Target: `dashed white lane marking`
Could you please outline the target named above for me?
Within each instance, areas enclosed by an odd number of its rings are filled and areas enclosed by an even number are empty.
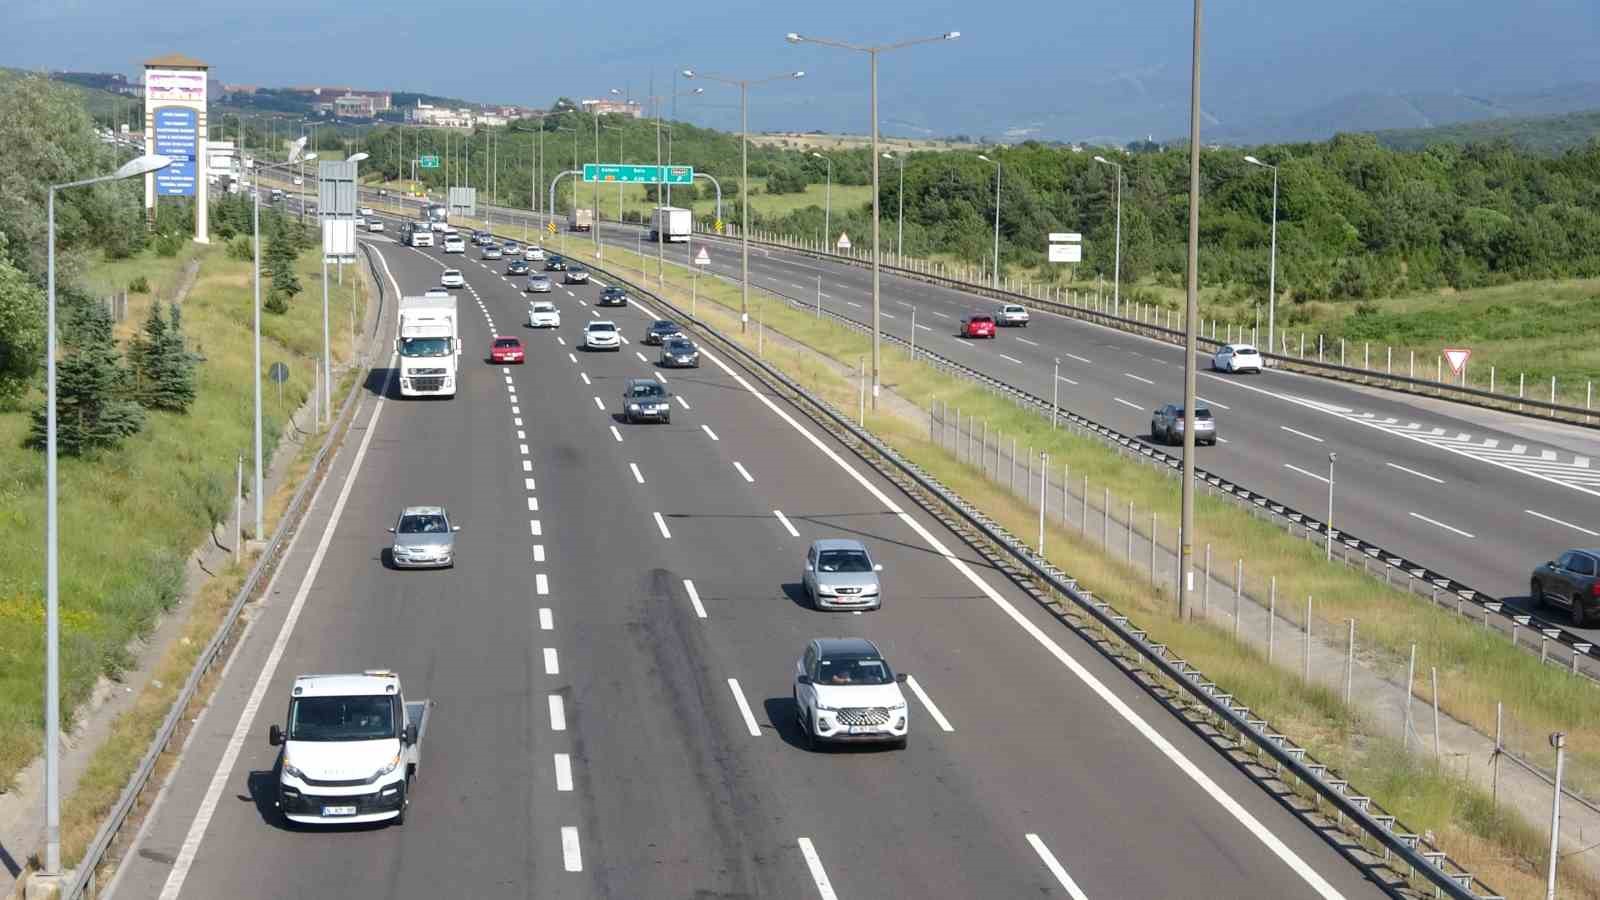
[[[551,694],[547,697],[551,731],[560,732],[566,730],[566,722],[563,698],[558,694]]]
[[[800,537],[799,533],[782,511],[774,509],[773,513],[792,537]]]
[[[622,443],[623,439],[616,425],[610,426],[610,430],[616,442]]]
[[[520,415],[520,407],[515,405],[511,406],[511,411],[513,415]]]
[[[593,398],[595,402],[598,409],[604,412],[605,408],[603,401],[598,396]]]
[[[851,301],[844,301],[850,306],[858,308],[862,308],[861,304]]]
[[[629,467],[637,484],[644,484],[645,482],[644,478],[637,464],[629,462]]]
[[[524,472],[532,472],[532,461],[524,459],[526,460],[522,460],[522,468]]]
[[[925,325],[917,324],[915,327],[918,329],[930,332],[934,330],[930,327]]]
[[[518,416],[514,418],[514,426],[518,428],[523,427],[523,420]],[[519,436],[522,434],[519,432]]]
[[[510,370],[508,366],[502,366],[502,374],[508,376],[510,374]],[[510,378],[508,377],[507,379],[509,382]]]
[[[554,758],[554,765],[558,792],[569,792],[573,790],[573,782],[571,768],[570,756],[565,753],[555,753]]]
[[[525,490],[530,491],[535,490],[535,481],[532,477],[524,479]]]
[[[588,375],[584,372],[580,372],[580,376],[585,385],[588,386],[592,385],[592,382]]]
[[[540,544],[534,544],[531,549],[534,563],[541,563],[545,562],[545,552],[544,545]]]
[[[543,648],[543,656],[545,675],[556,675],[560,673],[558,657],[558,653],[556,648]]]
[[[1328,478],[1309,471],[1294,465],[1285,463],[1284,467],[1325,484],[1328,483]]]
[[[574,353],[569,353],[569,360],[575,365],[578,361]]]
[[[1092,361],[1086,358],[1070,353],[1064,353],[1063,355],[1081,362],[1092,364]]]
[[[683,399],[681,395],[674,395],[674,399],[678,402],[683,409],[688,410],[693,408]]]
[[[821,897],[825,900],[837,900],[837,896],[811,840],[807,837],[799,837],[798,843],[812,878]]]
[[[1076,386],[1080,383],[1064,376],[1056,376],[1060,381],[1064,381],[1070,385]]]
[[[686,592],[690,600],[697,617],[704,619],[707,615],[697,591],[691,580],[685,579],[683,583]]]
[[[548,595],[549,591],[548,576],[544,573],[536,573],[535,578],[535,586],[536,594],[541,596]]]
[[[934,315],[938,317],[948,319],[952,317],[949,315],[935,311],[930,311]]]
[[[1578,525],[1562,520],[1544,514],[1527,508],[1525,512],[1530,515],[1586,534],[1590,536],[1600,537],[1600,533]]]
[[[1214,407],[1230,411],[1231,407],[1213,400],[1196,395],[1196,399],[1202,403]]]
[[[1022,361],[1003,353],[997,354],[1002,358],[1012,362],[1015,364],[1022,365]]]
[[[1325,441],[1321,438],[1280,424],[1280,429],[1289,433],[1320,443]]]
[[[1439,484],[1446,483],[1441,479],[1391,462],[1387,462],[1386,466],[1429,481]]]
[[[1415,512],[1408,512],[1409,516],[1428,523],[1440,528],[1470,539],[1475,538],[1475,535]]]
[[[660,512],[657,511],[652,513],[655,522],[658,526],[658,528],[664,539],[671,539],[671,534]]]
[[[753,483],[754,479],[740,462],[736,461],[733,464],[741,476],[749,483]]]
[[[893,319],[897,317],[894,314],[886,312],[881,312],[880,315],[884,318]]]
[[[1036,347],[1040,345],[1038,343],[1025,338],[1019,337],[1014,338],[1020,342]]]
[[[907,676],[907,685],[919,699],[942,731],[953,732],[953,727],[938,707],[932,700],[913,676]]]
[[[624,335],[618,335],[623,345],[627,345],[631,343]]]
[[[564,338],[557,334],[557,340],[559,345],[566,346]]]
[[[529,451],[528,445],[524,443],[525,444],[519,444],[519,451],[520,455],[528,455]]]
[[[641,363],[649,364],[647,359],[640,351],[635,351],[635,354]]]
[[[1075,900],[1087,900],[1087,896],[1070,876],[1054,855],[1035,833],[1027,833],[1025,837],[1047,868],[1071,897]]]
[[[581,872],[583,868],[578,828],[574,826],[561,826],[561,840],[565,872]]]
[[[531,519],[529,522],[531,536],[537,537],[542,536],[542,525],[540,520],[536,519]]]
[[[553,618],[553,614],[551,608],[540,608],[538,613],[540,628],[542,630],[549,631],[554,629]]]
[[[718,441],[720,440],[708,425],[702,424],[702,428],[709,437],[714,441]]]
[[[1115,402],[1134,409],[1142,411],[1143,407],[1139,405],[1120,398],[1113,398]]]
[[[660,383],[665,384],[667,383],[667,379],[661,372],[657,371],[653,371],[652,374]]]
[[[1132,373],[1123,373],[1125,377],[1147,384],[1153,385],[1154,383],[1152,380]]]
[[[750,735],[756,737],[761,735],[760,728],[736,678],[728,678],[728,684]]]
[[[537,512],[539,508],[537,497],[530,496],[526,498],[527,501],[528,511],[533,512]]]

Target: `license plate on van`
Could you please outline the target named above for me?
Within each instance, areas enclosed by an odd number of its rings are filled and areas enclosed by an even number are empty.
[[[324,806],[322,809],[322,815],[326,817],[355,815],[357,810],[356,805],[340,805],[336,806]]]

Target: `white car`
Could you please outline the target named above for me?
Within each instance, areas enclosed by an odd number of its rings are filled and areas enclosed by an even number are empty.
[[[443,240],[443,252],[447,254],[464,254],[465,248],[465,243],[459,235],[448,235]]]
[[[1234,373],[1253,372],[1257,374],[1262,373],[1264,362],[1259,352],[1253,345],[1243,344],[1226,344],[1220,348],[1214,356],[1212,366],[1215,371]]]
[[[385,226],[382,220],[374,217],[366,219],[366,229],[373,233],[385,231]]]
[[[528,308],[528,326],[538,328],[559,328],[561,323],[560,312],[552,301],[537,300],[529,303]]]
[[[441,276],[441,285],[446,288],[455,288],[457,289],[465,287],[464,277],[462,273],[459,269],[446,269]]]
[[[822,742],[866,742],[887,743],[895,749],[905,749],[908,733],[908,706],[899,686],[908,676],[894,673],[873,641],[862,638],[823,638],[811,640],[795,666],[793,696],[796,715],[808,748],[813,749]]]
[[[506,241],[500,246],[504,256],[509,257],[520,256],[523,252],[521,245],[515,241]]]
[[[534,246],[528,246],[524,251],[524,255],[525,261],[532,262],[542,262],[545,258],[545,253],[542,247]]]
[[[620,334],[615,323],[608,320],[600,320],[587,323],[584,330],[584,350],[605,350],[620,351]]]
[[[370,217],[374,215],[374,210],[369,207],[361,207],[359,210],[359,215],[366,217]]]
[[[995,317],[998,324],[1005,326],[1027,327],[1029,320],[1029,312],[1025,307],[1017,304],[1004,304]]]

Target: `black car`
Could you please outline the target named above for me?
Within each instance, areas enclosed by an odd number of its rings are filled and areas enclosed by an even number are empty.
[[[681,334],[681,329],[676,323],[669,320],[657,320],[651,323],[644,336],[642,342],[649,345],[660,345],[669,337]]]
[[[567,268],[567,264],[564,258],[558,255],[552,254],[547,258],[545,265],[545,271],[565,271]]]
[[[520,258],[515,258],[508,263],[505,274],[515,276],[520,276],[529,274],[530,269],[526,261]]]
[[[586,283],[589,281],[589,273],[587,269],[581,266],[574,265],[566,270],[563,282],[567,284]]]
[[[1558,559],[1547,562],[1535,569],[1530,580],[1530,597],[1535,605],[1553,605],[1566,608],[1575,627],[1584,627],[1600,606],[1600,549],[1575,549],[1564,552]]]
[[[620,287],[608,285],[601,290],[598,298],[597,305],[602,306],[625,306],[627,301],[626,292]]]
[[[698,368],[700,364],[699,357],[699,351],[695,344],[687,339],[680,336],[674,336],[665,340],[660,354],[659,365],[666,368],[687,367]]]
[[[670,424],[671,411],[670,396],[663,385],[649,379],[628,379],[622,398],[625,421],[629,423],[644,420],[658,421],[664,424]]]
[[[471,234],[471,243],[476,246],[480,246],[487,242],[491,239],[491,233],[484,230],[474,230]]]

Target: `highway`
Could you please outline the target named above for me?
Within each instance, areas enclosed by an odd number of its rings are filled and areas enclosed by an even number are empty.
[[[1378,897],[1377,886],[968,548],[739,367],[709,350],[700,369],[660,371],[638,341],[653,313],[645,303],[608,311],[630,342],[615,354],[585,354],[575,344],[599,285],[556,289],[564,327],[539,333],[522,326],[526,298],[499,265],[375,240],[396,290],[411,295],[436,285],[443,265],[463,267],[466,354],[461,393],[452,401],[402,401],[385,368],[372,372],[353,429],[118,877],[113,897],[952,897]],[[265,741],[296,673],[395,668],[410,698],[434,701],[410,817],[403,826],[342,831],[285,830],[269,806],[278,752]],[[804,751],[791,707],[793,661],[809,637],[867,635],[913,680],[908,750]],[[807,542],[822,536],[858,536],[885,566],[886,606],[876,614],[822,614],[802,605],[796,584]],[[401,572],[384,567],[385,528],[403,504],[443,503],[462,527],[454,570]],[[617,415],[622,381],[633,376],[665,381],[677,405],[670,425],[625,425]],[[526,365],[500,368],[481,359],[494,333],[519,334],[530,348]]]

